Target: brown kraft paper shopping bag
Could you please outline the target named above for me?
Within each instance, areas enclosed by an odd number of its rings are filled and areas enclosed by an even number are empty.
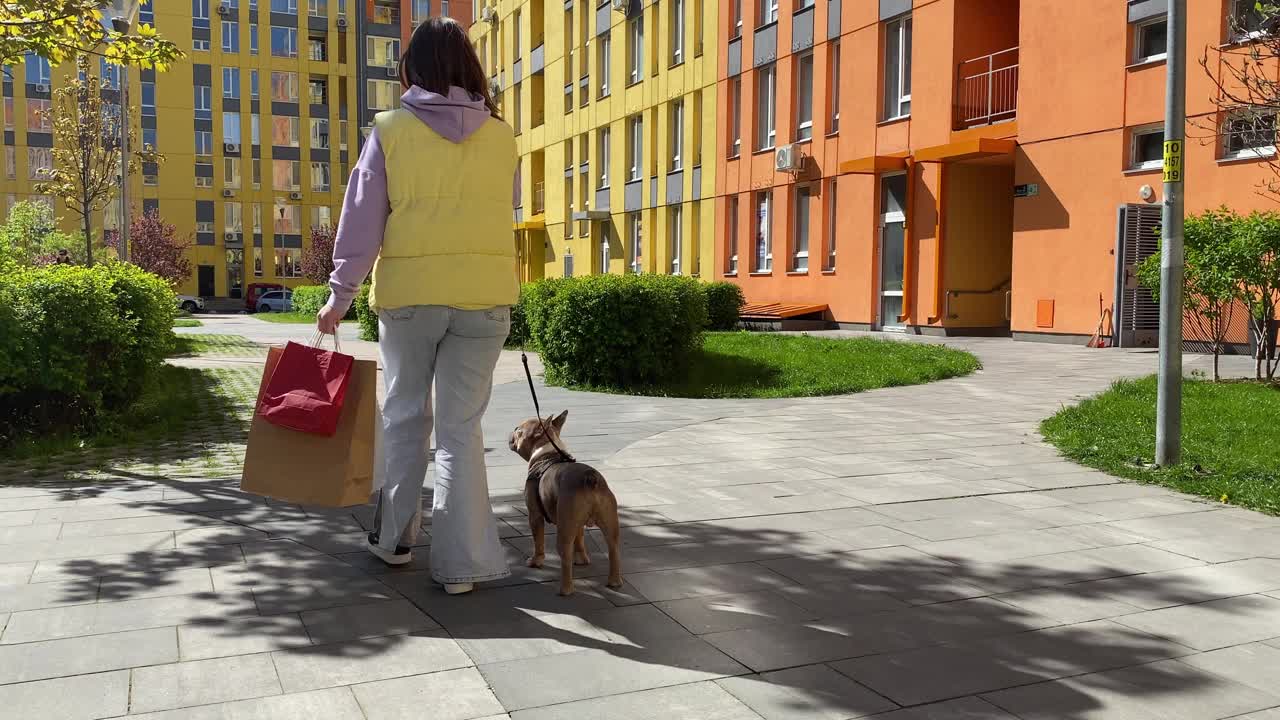
[[[329,437],[290,430],[268,422],[255,413],[250,429],[240,489],[247,492],[293,503],[329,507],[343,507],[366,504],[372,492],[375,436],[377,365],[375,361],[355,360],[344,404],[335,434]],[[284,349],[273,347],[269,351],[259,392],[266,386]]]

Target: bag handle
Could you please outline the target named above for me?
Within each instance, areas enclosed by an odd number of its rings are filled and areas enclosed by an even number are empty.
[[[317,330],[312,337],[310,341],[310,345],[316,348],[320,348],[323,343],[323,339],[327,334]],[[333,338],[333,344],[336,352],[341,352],[340,340],[338,335],[336,332],[329,336]]]

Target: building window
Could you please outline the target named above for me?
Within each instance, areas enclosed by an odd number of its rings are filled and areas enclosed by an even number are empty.
[[[607,275],[610,271],[611,255],[611,247],[609,227],[607,223],[601,227],[600,249],[600,272]]]
[[[399,25],[399,0],[374,0],[371,6],[372,14],[370,19],[374,24]]]
[[[194,145],[195,155],[200,156],[211,156],[213,153],[213,136],[211,131],[194,131]]]
[[[259,72],[256,68],[250,71],[250,84],[251,98],[258,99],[260,95],[259,86]]]
[[[302,277],[301,264],[302,252],[301,248],[278,248],[274,250],[276,266],[276,278],[295,278]]]
[[[141,85],[142,101],[141,99],[142,113],[142,117],[156,117],[156,86],[154,82],[143,82]]]
[[[796,130],[796,140],[802,141],[811,139],[813,134],[813,98],[814,58],[812,53],[808,53],[799,57],[796,78],[796,110],[795,114]]]
[[[311,189],[315,192],[329,192],[331,187],[330,163],[326,162],[311,162]]]
[[[756,139],[756,151],[762,151],[771,149],[775,146],[776,134],[776,66],[770,65],[757,69],[757,97],[756,108],[757,112],[756,123],[757,134]]]
[[[241,234],[243,230],[242,205],[237,202],[226,202],[224,205],[224,231],[228,233]]]
[[[223,67],[222,76],[223,98],[236,100],[240,99],[240,68],[230,67]]]
[[[222,116],[223,132],[223,140],[224,144],[233,144],[237,146],[241,143],[241,121],[239,112],[223,112]]]
[[[830,50],[831,65],[828,75],[830,79],[830,91],[827,95],[830,99],[830,133],[834,134],[839,131],[840,113],[840,80],[841,46],[840,41],[832,42]]]
[[[47,86],[51,84],[51,67],[49,61],[31,53],[27,53],[24,57],[25,82],[29,85],[43,85]]]
[[[412,19],[415,26],[430,17],[430,0],[413,0],[412,7]]]
[[[240,164],[240,158],[234,157],[224,157],[224,187],[231,189],[239,189],[242,185],[242,180]]]
[[[401,93],[401,87],[399,82],[392,81],[368,80],[366,84],[368,109],[380,111],[393,109],[398,106]]]
[[[671,125],[669,131],[671,147],[670,165],[673,172],[683,169],[683,132],[684,128],[683,111],[683,101],[677,100],[672,103],[670,118]]]
[[[740,37],[742,33],[742,0],[732,0],[732,12],[730,32],[730,39],[736,39]]]
[[[779,16],[779,7],[778,0],[759,0],[758,7],[757,26],[763,26],[777,21]]]
[[[221,45],[223,53],[240,53],[239,27],[239,23],[235,21],[222,21],[221,26]]]
[[[51,101],[46,99],[27,99],[27,126],[28,132],[47,133],[52,131]]]
[[[795,192],[795,223],[792,262],[792,272],[807,272],[809,268],[809,253],[811,189],[807,186],[797,186]]]
[[[259,146],[261,143],[260,118],[259,114],[255,113],[251,115],[251,142],[253,146]]]
[[[339,150],[348,150],[348,120],[339,120]]]
[[[212,120],[211,92],[211,87],[206,85],[194,85],[194,118],[200,120]]]
[[[629,118],[628,168],[628,181],[636,181],[641,179],[641,168],[643,161],[643,118],[639,114]]]
[[[280,191],[289,191],[296,192],[301,190],[301,176],[300,161],[272,159],[273,190]]]
[[[195,173],[194,183],[196,188],[212,188],[213,184],[213,164],[206,159],[202,161],[195,162]]]
[[[299,84],[297,72],[284,72],[272,71],[271,76],[271,102],[297,103],[299,96]]]
[[[261,189],[262,181],[262,168],[261,159],[255,157],[252,161],[252,187],[256,190]]]
[[[1162,16],[1134,24],[1133,31],[1134,63],[1150,62],[1165,59],[1167,47],[1167,17]]]
[[[610,96],[610,83],[611,35],[607,32],[597,38],[597,70],[600,81],[599,98]]]
[[[5,175],[6,179],[12,180],[16,179],[16,148],[12,146],[5,146]]]
[[[1240,112],[1228,115],[1223,125],[1223,157],[1227,159],[1269,157],[1276,153],[1276,112]]]
[[[252,247],[253,271],[253,275],[256,277],[263,277],[264,272],[263,263],[263,248],[259,246]]]
[[[252,56],[258,56],[260,49],[258,26],[256,23],[251,23],[249,27],[250,41],[250,51]]]
[[[154,10],[152,4],[152,0],[142,0],[139,9],[139,22],[146,24],[154,24]]]
[[[741,145],[741,118],[742,96],[742,81],[740,75],[730,79],[729,89],[730,121],[730,141],[728,151],[730,158],[740,157]]]
[[[325,36],[314,35],[308,36],[308,56],[311,61],[323,62],[327,62],[327,42]]]
[[[694,0],[694,57],[702,57],[704,50],[704,29],[705,25],[704,12],[704,4],[703,0]]]
[[[671,245],[670,250],[670,271],[672,275],[680,275],[682,271],[682,206],[674,205],[669,208],[668,215],[668,233]]]
[[[301,226],[300,207],[296,205],[291,205],[278,200],[274,205],[273,212],[273,235],[299,235],[302,230]]]
[[[263,231],[262,218],[262,208],[261,204],[255,203],[252,206],[252,233],[261,235]]]
[[[827,240],[825,270],[834,272],[836,265],[837,230],[838,214],[838,195],[837,178],[831,178],[828,182],[828,194],[826,232]]]
[[[316,206],[311,209],[311,228],[328,227],[332,227],[332,208],[328,206]]]
[[[386,68],[397,68],[400,53],[400,40],[382,37],[368,36],[366,40],[366,64],[371,67]]]
[[[912,19],[909,14],[889,21],[885,25],[885,35],[884,82],[885,94],[883,115],[886,120],[904,117],[910,115],[911,93],[911,71]]]
[[[606,126],[598,130],[598,155],[600,167],[600,174],[599,189],[606,189],[610,187],[609,176],[611,136],[610,128]]]
[[[1131,132],[1131,150],[1129,168],[1134,169],[1160,169],[1163,165],[1163,146],[1164,134],[1162,125],[1135,128]]]
[[[310,121],[310,147],[313,149],[328,149],[330,146],[329,123],[328,119],[322,119],[312,118]]]
[[[756,192],[756,211],[755,244],[753,262],[753,273],[769,273],[772,269],[772,234],[771,230],[772,214],[772,190]]]
[[[297,29],[292,27],[271,26],[271,53],[272,57],[289,58],[297,58],[298,52]]]
[[[28,178],[31,180],[47,180],[53,168],[52,148],[28,147]]]
[[[1234,40],[1239,41],[1257,38],[1274,29],[1274,20],[1268,12],[1259,8],[1259,3],[1254,0],[1231,0],[1229,19],[1228,17],[1230,37]]]
[[[193,39],[193,51],[209,52],[211,48],[209,39]]]
[[[270,5],[271,13],[297,14],[298,4],[297,0],[271,0]]]
[[[209,29],[210,25],[209,4],[210,0],[192,0],[192,27],[199,29]]]
[[[634,84],[643,80],[644,37],[643,14],[628,20],[627,50],[629,63],[629,83]]]
[[[684,60],[683,52],[685,37],[685,9],[684,0],[674,0],[670,3],[671,11],[670,25],[671,29],[671,62],[673,66],[681,64]]]
[[[518,60],[522,56],[521,39],[521,13],[518,8],[513,12],[511,25],[512,31],[513,57]]]
[[[631,272],[637,274],[642,272],[643,249],[642,226],[642,213],[636,212],[628,215],[628,230],[631,260],[630,265]]]
[[[272,145],[280,147],[299,147],[300,118],[285,116],[271,116]]]
[[[327,86],[327,80],[320,78],[310,78],[308,82],[309,103],[313,105],[328,105]]]
[[[736,275],[738,271],[738,264],[739,260],[738,251],[739,216],[739,199],[736,194],[728,198],[728,204],[726,223],[726,275]]]

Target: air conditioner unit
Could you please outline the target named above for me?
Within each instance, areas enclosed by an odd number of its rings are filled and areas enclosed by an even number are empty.
[[[240,144],[236,143],[224,143],[224,153],[240,153]]]
[[[614,11],[624,13],[628,11],[629,0],[611,0],[611,6]]]
[[[790,144],[777,147],[775,154],[775,168],[777,171],[794,173],[803,170],[804,157],[798,144]]]
[[[39,83],[35,85],[35,92],[40,93],[48,93],[50,90],[50,85],[43,83]]]
[[[497,19],[497,14],[494,8],[490,6],[487,6],[482,9],[481,15],[481,19],[483,22],[494,23]]]
[[[303,196],[301,192],[291,192],[289,196],[290,200],[298,201],[302,200]]]
[[[224,235],[224,242],[229,243],[235,242],[237,237],[236,233],[232,232],[225,232]]]
[[[218,6],[217,13],[220,15],[227,15],[230,13],[230,9],[229,5],[225,4],[221,4]]]
[[[348,26],[348,20],[344,15],[339,15],[336,20],[336,24],[339,29],[346,29]]]
[[[390,66],[385,68],[387,76],[391,78],[398,78],[399,76],[398,67]]]
[[[496,96],[502,92],[502,88],[500,83],[495,79],[491,79],[489,83],[489,87],[491,95]]]
[[[222,196],[225,198],[234,198],[236,194],[233,189],[224,189],[222,192]]]

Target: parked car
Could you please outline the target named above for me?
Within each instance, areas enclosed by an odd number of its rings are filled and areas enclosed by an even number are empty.
[[[291,300],[292,292],[288,290],[275,290],[262,294],[258,299],[257,312],[290,312],[292,308]]]
[[[262,294],[275,290],[284,290],[285,286],[275,283],[251,283],[246,287],[245,294],[245,309],[251,312],[258,310],[258,301]]]
[[[192,314],[199,312],[203,312],[206,308],[204,299],[198,296],[178,295],[177,300],[178,307],[183,311]]]

